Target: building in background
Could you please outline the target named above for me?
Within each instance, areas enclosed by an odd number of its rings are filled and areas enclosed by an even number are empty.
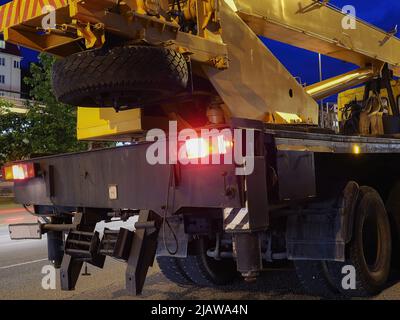
[[[0,37],[0,96],[4,96],[16,98],[21,98],[21,61],[22,59],[21,52],[18,46],[6,42]]]
[[[20,49],[18,46],[8,43],[6,43],[3,39],[0,35],[0,99],[8,100],[14,104],[16,109],[12,111],[21,112],[25,112],[25,100],[21,98],[21,65],[22,57]]]

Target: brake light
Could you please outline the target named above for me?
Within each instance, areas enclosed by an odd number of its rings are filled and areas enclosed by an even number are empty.
[[[195,139],[190,139],[185,142],[186,151],[188,160],[189,159],[193,159],[202,158],[209,156],[210,152],[210,149],[209,144],[207,140],[203,138],[197,138]]]
[[[223,155],[228,153],[233,147],[233,141],[227,139],[224,135],[220,135],[215,138],[208,139],[202,138],[195,138],[186,140],[185,144],[187,159],[193,159],[204,158],[216,154]]]
[[[227,154],[233,147],[233,142],[232,140],[228,140],[225,136],[221,135],[217,137],[218,147],[218,153],[221,154]]]
[[[7,181],[23,180],[33,178],[36,176],[36,172],[34,163],[22,163],[24,164],[19,164],[7,165],[3,167],[3,179]]]

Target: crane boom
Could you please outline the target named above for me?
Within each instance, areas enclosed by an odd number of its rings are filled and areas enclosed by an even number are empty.
[[[361,67],[374,64],[386,63],[395,68],[400,67],[400,39],[386,32],[359,19],[355,23],[355,29],[345,29],[342,24],[349,17],[342,12],[327,3],[314,0],[270,0],[266,1],[252,0],[233,0],[238,14],[249,26],[255,33],[275,40],[342,60],[353,63]]]

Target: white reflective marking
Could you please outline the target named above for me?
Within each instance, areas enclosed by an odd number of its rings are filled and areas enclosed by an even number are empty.
[[[242,228],[243,230],[248,229],[250,228],[249,223],[245,223],[247,224],[244,224]]]
[[[225,208],[223,213],[224,217],[224,220],[228,218],[233,210],[235,209],[231,208]]]
[[[244,218],[247,214],[248,212],[247,208],[244,208],[240,210],[233,221],[224,229],[226,229],[230,230],[235,228]]]

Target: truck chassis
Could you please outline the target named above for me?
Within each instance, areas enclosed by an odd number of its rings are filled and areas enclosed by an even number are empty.
[[[263,269],[265,262],[279,260],[293,260],[300,278],[309,292],[325,296],[340,292],[347,295],[341,288],[327,289],[337,276],[325,272],[322,278],[309,273],[320,273],[322,263],[342,265],[348,264],[348,249],[355,237],[356,214],[363,188],[367,186],[378,193],[385,203],[391,231],[385,239],[397,247],[400,216],[397,197],[400,172],[397,164],[400,150],[399,139],[338,135],[313,127],[278,127],[247,119],[233,119],[232,128],[255,130],[254,172],[248,176],[235,176],[235,165],[149,165],[146,160],[147,143],[29,160],[40,173],[36,178],[15,182],[15,194],[17,202],[34,206],[34,215],[47,218],[47,223],[39,224],[40,233],[48,233],[49,259],[61,268],[62,289],[71,290],[75,288],[83,261],[102,268],[106,255],[127,262],[127,289],[133,294],[141,293],[149,265],[153,264],[156,255],[161,269],[168,278],[180,284],[214,285],[227,283],[239,273],[247,280],[254,280]],[[102,239],[93,231],[97,222],[115,217],[125,220],[134,215],[138,216],[134,233],[123,228],[117,232],[106,230]],[[16,233],[19,226],[10,226],[10,231]],[[227,278],[221,271],[231,270]],[[62,238],[63,232],[69,232],[67,239]],[[361,294],[374,293],[372,289]],[[206,267],[209,271],[199,272]]]

